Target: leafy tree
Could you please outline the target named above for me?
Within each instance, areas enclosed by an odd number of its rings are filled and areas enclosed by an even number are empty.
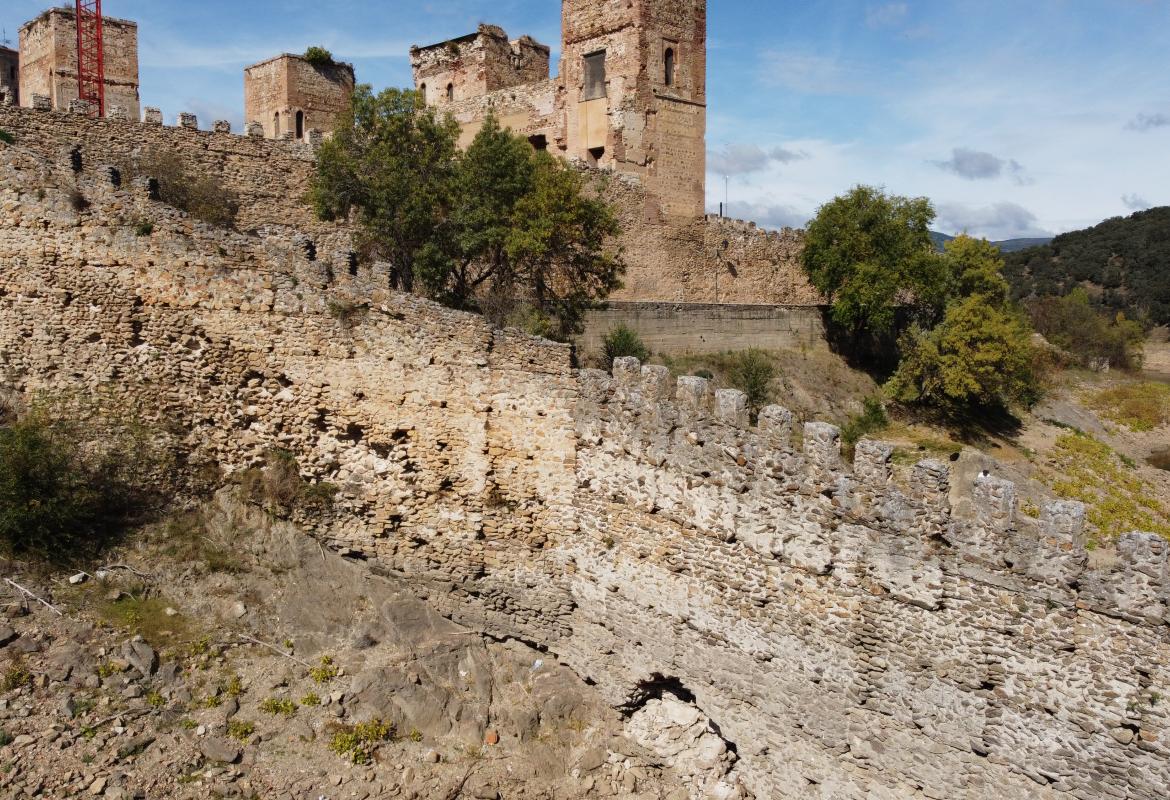
[[[832,320],[855,336],[885,336],[894,331],[900,310],[909,311],[913,318],[928,325],[937,319],[944,305],[947,291],[945,268],[932,243],[929,227],[936,215],[928,199],[891,196],[873,187],[860,186],[822,206],[808,227],[802,261],[812,284],[830,301]]]
[[[608,248],[608,244],[621,230],[614,211],[607,203],[587,195],[584,177],[562,160],[543,152],[532,152],[536,168],[533,190],[520,199],[515,208],[512,230],[507,243],[508,270],[499,277],[500,285],[516,288],[521,296],[556,320],[561,337],[581,331],[585,312],[620,286],[625,267],[622,257]]]
[[[1145,335],[1143,327],[1119,311],[1112,316],[1093,304],[1087,291],[1080,286],[1066,296],[1035,298],[1027,304],[1030,315],[1037,330],[1052,344],[1070,354],[1084,367],[1101,362],[1125,369],[1139,369],[1142,364],[1142,351]]]
[[[354,91],[349,109],[341,115],[333,137],[324,143],[319,152],[317,170],[310,189],[310,199],[320,217],[327,220],[342,219],[355,212],[359,226],[359,242],[367,255],[390,263],[394,288],[410,292],[415,286],[416,264],[426,270],[443,256],[442,238],[450,205],[459,127],[450,117],[439,117],[433,109],[426,108],[414,91],[388,89],[376,95],[365,84]]]
[[[323,147],[312,195],[319,214],[330,219],[357,211],[367,249],[392,264],[396,288],[419,291],[453,307],[483,311],[499,324],[518,324],[530,331],[562,339],[580,330],[585,310],[619,286],[624,262],[607,245],[620,231],[614,212],[606,203],[590,195],[582,175],[551,155],[534,152],[527,140],[503,129],[490,113],[466,152],[456,152],[457,124],[422,107],[414,93],[390,91],[373,98],[365,88],[354,97],[354,133],[346,123],[332,142]]]
[[[753,418],[757,415],[761,408],[771,402],[773,394],[773,385],[776,375],[775,365],[769,356],[764,351],[754,348],[750,348],[737,354],[734,358],[728,376],[732,385],[746,394],[749,409]]]
[[[886,388],[895,399],[906,404],[931,406],[952,413],[964,413],[975,407],[1006,407],[1035,400],[1036,388],[1031,329],[1023,315],[1008,300],[1008,283],[1002,278],[1002,261],[996,248],[987,241],[961,236],[948,244],[944,261],[951,277],[950,284],[957,289],[940,323],[930,330],[916,323],[900,340],[901,363]]]
[[[650,353],[637,332],[625,325],[619,325],[608,333],[603,339],[603,363],[606,370],[612,370],[614,360],[623,357],[634,357],[644,362],[650,357]]]

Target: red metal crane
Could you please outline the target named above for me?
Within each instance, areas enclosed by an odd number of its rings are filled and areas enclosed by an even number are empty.
[[[103,40],[103,22],[101,6],[101,0],[76,0],[78,75],[79,98],[90,102],[90,115],[100,118],[105,117],[105,106],[104,89],[105,82]]]

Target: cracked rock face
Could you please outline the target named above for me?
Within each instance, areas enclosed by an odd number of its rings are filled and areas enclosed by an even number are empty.
[[[669,692],[664,692],[661,698],[651,699],[631,716],[627,724],[627,734],[641,745],[660,757],[674,769],[693,800],[734,800],[749,797],[733,773],[737,758],[724,739],[716,732],[710,720],[700,709]]]

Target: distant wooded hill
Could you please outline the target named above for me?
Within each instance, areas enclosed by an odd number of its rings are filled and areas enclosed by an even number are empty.
[[[1047,244],[1053,240],[1050,236],[1042,238],[1022,238],[991,242],[1004,253],[1011,253]],[[941,251],[947,242],[953,240],[954,236],[932,231],[930,235],[937,248]]]
[[[1092,298],[1108,309],[1125,312],[1127,317],[1159,325],[1170,323],[1170,207],[1160,207],[1137,213],[1127,218],[1112,218],[1092,228],[1060,235],[1047,244],[1015,252],[1005,251],[1006,273],[1018,298],[1066,295],[1079,286],[1088,290]]]

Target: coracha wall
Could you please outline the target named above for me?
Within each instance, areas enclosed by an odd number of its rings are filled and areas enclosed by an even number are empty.
[[[908,475],[893,474],[888,445],[863,441],[853,465],[842,463],[837,430],[770,408],[750,427],[743,395],[622,359],[612,374],[570,371],[567,348],[488,328],[481,319],[376,289],[382,278],[326,253],[311,261],[297,234],[272,227],[248,236],[209,229],[149,200],[142,185],[115,190],[101,164],[49,161],[26,148],[0,146],[0,380],[9,391],[72,393],[139,414],[183,441],[194,465],[214,460],[230,473],[257,463],[274,446],[294,452],[305,477],[342,486],[333,519],[305,521],[326,542],[381,569],[409,574],[445,613],[494,634],[536,641],[596,683],[615,705],[634,707],[659,686],[683,686],[738,752],[738,765],[711,795],[792,798],[1162,798],[1170,781],[1170,645],[1167,542],[1141,533],[1122,537],[1113,569],[1087,570],[1079,505],[1054,504],[1036,521],[1019,515],[1011,484],[986,476],[973,487],[950,487],[946,464],[924,461]],[[971,495],[972,518],[951,512],[951,495]],[[76,186],[92,205],[79,213],[69,201]],[[153,233],[139,237],[133,220],[153,220]]]

